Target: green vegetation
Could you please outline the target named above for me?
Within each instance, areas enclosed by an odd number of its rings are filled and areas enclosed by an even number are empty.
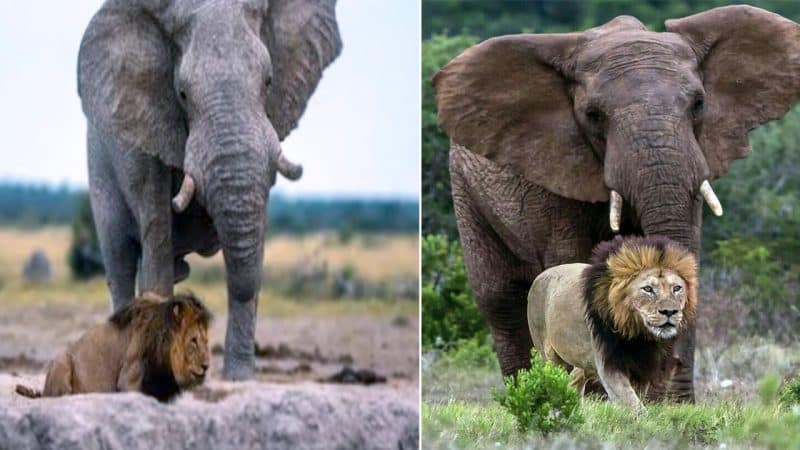
[[[342,237],[357,233],[385,232],[416,233],[419,226],[419,203],[415,200],[400,200],[331,198],[327,199],[310,197],[290,198],[278,194],[270,196],[269,209],[269,233],[288,234],[300,234],[321,231],[338,231]]]
[[[72,223],[71,241],[67,257],[67,261],[73,278],[80,280],[85,280],[104,273],[104,268],[98,239],[88,195],[79,196],[77,210],[74,215]]]
[[[79,204],[79,192],[63,186],[56,188],[44,185],[26,184],[10,182],[0,183],[0,225],[17,225],[25,227],[53,224],[65,224],[70,222]]]
[[[454,240],[457,236],[451,198],[450,181],[448,168],[449,154],[449,139],[438,126],[435,100],[431,80],[436,71],[464,50],[477,42],[476,38],[465,36],[448,37],[444,36],[437,36],[422,42],[422,143],[422,200],[423,204],[422,217],[423,234],[436,233],[445,235]]]
[[[464,0],[423,0],[422,5],[422,38],[427,39],[437,34],[466,34],[478,36],[483,39],[492,36],[521,32],[566,32],[586,29],[606,22],[619,15],[633,15],[654,31],[664,31],[664,20],[671,18],[679,18],[712,8],[740,2],[728,0],[538,0],[525,1],[517,0],[506,1]],[[748,4],[766,9],[795,20],[800,16],[800,2],[788,0],[748,0]]]
[[[496,360],[487,342],[463,341],[447,351],[428,352],[427,357],[433,361],[423,367],[422,438],[426,448],[653,448],[719,448],[724,444],[729,448],[800,448],[800,375],[785,383],[779,390],[780,378],[769,372],[757,382],[753,383],[757,401],[746,401],[739,395],[728,400],[706,399],[695,405],[649,404],[640,416],[632,409],[589,397],[580,400],[578,411],[583,420],[570,431],[551,433],[545,436],[534,429],[527,431],[520,430],[517,417],[495,401],[489,393],[503,387]],[[744,349],[736,358],[746,358],[750,351]]]
[[[583,420],[579,410],[579,393],[569,385],[569,375],[564,369],[549,362],[544,362],[538,353],[534,349],[531,353],[531,368],[519,371],[515,377],[504,377],[505,390],[494,390],[494,396],[496,401],[515,417],[519,432],[538,431],[545,435],[554,432],[574,430]]]
[[[745,448],[798,448],[800,444],[800,414],[784,410],[773,405],[743,405],[732,402],[715,404],[679,405],[668,404],[650,405],[640,416],[630,409],[605,402],[584,399],[579,409],[584,421],[572,433],[556,433],[543,437],[535,433],[524,433],[517,428],[514,416],[498,405],[482,405],[456,401],[444,404],[422,404],[423,440],[429,448],[446,447],[451,444],[458,448],[482,448],[500,446],[504,448],[524,447],[545,448],[561,443],[566,448],[601,448],[602,443],[612,443],[621,448],[685,448],[709,446],[720,449],[722,444]]]
[[[457,242],[448,240],[444,235],[430,235],[423,238],[421,245],[422,261],[422,349],[428,349],[434,346],[440,347],[467,339],[481,340],[487,336],[487,328],[478,310],[468,285],[461,249]]]
[[[800,375],[796,375],[794,378],[785,382],[780,392],[779,403],[784,406],[789,407],[794,406],[800,408]]]

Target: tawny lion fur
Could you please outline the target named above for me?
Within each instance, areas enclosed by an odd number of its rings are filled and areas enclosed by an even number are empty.
[[[544,358],[572,370],[572,384],[582,392],[587,381],[598,376],[612,401],[642,408],[637,392],[645,391],[656,374],[672,340],[694,320],[697,300],[697,261],[690,252],[671,240],[659,237],[618,237],[613,240],[602,243],[594,250],[591,264],[569,264],[553,267],[541,273],[534,282],[528,295],[528,322],[534,345]]]
[[[19,394],[30,397],[51,396],[96,392],[138,391],[166,402],[183,390],[203,382],[209,364],[208,333],[211,314],[200,301],[190,293],[163,300],[148,298],[137,299],[115,313],[105,322],[92,328],[53,360],[49,366],[43,390],[39,391],[20,385],[15,389]]]

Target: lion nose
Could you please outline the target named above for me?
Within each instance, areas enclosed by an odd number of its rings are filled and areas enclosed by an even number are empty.
[[[659,310],[659,312],[667,317],[670,317],[678,312],[678,310],[676,309],[661,309],[663,310]]]

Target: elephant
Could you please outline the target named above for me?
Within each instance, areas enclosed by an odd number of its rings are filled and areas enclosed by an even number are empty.
[[[282,151],[281,142],[296,126],[325,69],[338,57],[342,46],[335,14],[335,0],[243,0],[237,1],[171,0],[107,0],[91,20],[82,39],[78,57],[78,91],[87,121],[87,144],[90,199],[114,311],[133,300],[135,291],[168,298],[176,285],[190,274],[184,257],[193,252],[207,257],[222,251],[226,275],[228,314],[224,350],[223,377],[234,381],[254,376],[254,339],[258,294],[261,286],[268,197],[278,173],[291,180],[301,177],[303,167],[290,161]]]
[[[717,216],[723,210],[709,183],[726,173],[732,161],[750,154],[749,130],[783,116],[800,95],[800,25],[775,14],[750,6],[728,6],[665,22],[666,32],[651,32],[635,17],[621,16],[584,32],[509,35],[492,38],[465,50],[436,73],[432,80],[436,96],[439,127],[450,137],[449,167],[455,216],[469,282],[479,309],[489,327],[504,376],[530,366],[531,337],[527,331],[526,295],[535,277],[547,268],[568,263],[587,262],[594,246],[618,233],[625,235],[663,235],[698,253],[700,248],[703,199]],[[647,398],[694,402],[693,374],[695,331],[693,326],[680,336],[660,363],[658,382]]]

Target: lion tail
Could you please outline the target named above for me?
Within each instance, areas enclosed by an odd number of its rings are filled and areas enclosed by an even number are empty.
[[[18,384],[15,390],[17,394],[30,398],[38,398],[42,396],[42,392],[26,386]]]

